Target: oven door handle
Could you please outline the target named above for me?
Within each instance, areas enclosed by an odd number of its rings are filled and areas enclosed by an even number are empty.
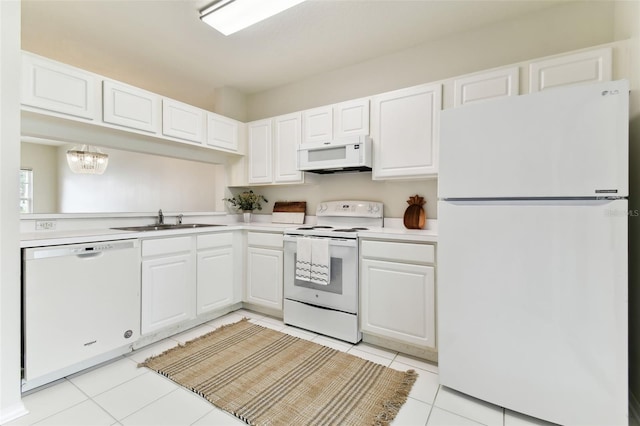
[[[318,237],[310,236],[305,238],[312,238],[329,239],[329,245],[332,246],[357,247],[358,244],[356,239],[330,238],[332,237]],[[284,242],[291,242],[295,243],[298,238],[303,238],[300,236],[284,235]]]

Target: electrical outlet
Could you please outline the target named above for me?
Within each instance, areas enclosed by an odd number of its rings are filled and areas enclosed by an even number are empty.
[[[35,229],[38,230],[54,230],[56,226],[56,222],[52,220],[48,221],[41,220],[37,220],[35,224]]]

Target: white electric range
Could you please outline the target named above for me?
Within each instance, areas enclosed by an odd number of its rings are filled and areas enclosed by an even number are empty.
[[[369,201],[328,201],[319,203],[316,210],[317,225],[311,226],[302,226],[285,230],[284,243],[284,322],[288,324],[353,343],[361,340],[358,322],[359,291],[358,238],[359,231],[379,229],[383,227],[383,203]],[[301,244],[306,243],[300,239],[327,239],[330,264],[330,277],[327,283],[320,283],[298,279],[296,275],[296,258]]]

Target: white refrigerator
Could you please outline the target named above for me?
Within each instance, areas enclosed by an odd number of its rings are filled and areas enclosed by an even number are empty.
[[[440,384],[486,401],[538,418],[566,425],[628,425],[628,294],[628,84],[627,80],[569,87],[464,106],[443,111],[441,117],[439,190],[438,293],[438,337]]]

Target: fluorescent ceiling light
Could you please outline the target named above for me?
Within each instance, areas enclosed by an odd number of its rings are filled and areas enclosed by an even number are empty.
[[[210,6],[204,9],[200,13],[201,20],[225,35],[229,35],[277,14],[306,0],[219,0]]]

